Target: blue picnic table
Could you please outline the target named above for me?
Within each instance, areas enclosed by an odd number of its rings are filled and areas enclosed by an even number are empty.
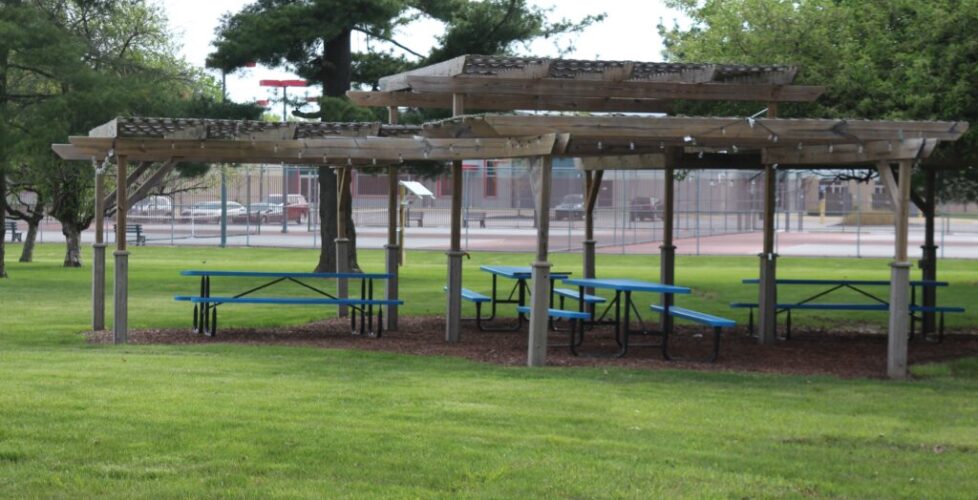
[[[403,300],[374,299],[374,281],[379,280],[390,280],[394,275],[387,273],[334,273],[233,271],[219,270],[185,270],[180,275],[200,278],[200,294],[195,296],[182,295],[174,296],[175,300],[193,303],[193,332],[215,335],[217,327],[217,307],[224,304],[269,304],[292,305],[338,305],[352,307],[351,328],[354,334],[374,334],[379,338],[382,333],[383,305],[403,305]],[[262,283],[232,295],[216,296],[211,294],[211,278],[237,278],[268,279]],[[360,282],[359,297],[340,298],[313,285],[307,281],[324,280],[351,280]],[[314,293],[313,297],[251,295],[283,282],[291,283]],[[377,331],[373,331],[373,314],[375,306],[377,310]],[[359,316],[359,333],[357,322]]]
[[[590,323],[600,323],[613,309],[614,315],[610,322],[614,325],[615,339],[620,347],[617,357],[625,356],[629,347],[629,337],[633,335],[654,336],[661,336],[661,343],[636,345],[634,347],[661,347],[664,359],[670,359],[668,351],[668,338],[671,328],[667,328],[660,330],[647,327],[642,321],[639,309],[634,303],[633,294],[637,292],[654,293],[670,295],[691,293],[689,288],[680,286],[641,281],[632,279],[607,278],[570,278],[562,280],[566,285],[578,286],[582,299],[587,289],[601,289],[614,291],[615,297],[610,301],[602,314],[597,318],[592,319]],[[639,326],[638,330],[631,327],[633,314]],[[585,306],[584,300],[578,300],[579,308],[583,313]],[[667,305],[661,314],[669,316],[669,309]]]
[[[813,286],[822,288],[811,295],[796,301],[779,301],[776,305],[776,314],[786,313],[786,323],[785,338],[790,338],[791,330],[791,312],[795,310],[848,311],[889,311],[889,301],[866,289],[874,287],[889,287],[892,283],[887,280],[829,279],[775,279],[776,285],[797,286]],[[965,312],[963,307],[943,306],[925,307],[916,304],[917,288],[946,287],[950,285],[947,281],[927,280],[910,280],[911,296],[909,307],[911,319],[911,337],[913,336],[915,323],[922,320],[920,315],[925,312],[940,313],[939,339],[943,339],[944,327],[944,314]],[[850,290],[868,298],[868,302],[837,302],[831,303],[815,302],[819,299],[839,290]],[[731,308],[749,308],[749,331],[753,333],[753,310],[759,306],[755,302],[733,302]],[[742,279],[742,284],[759,284],[760,280],[756,278]]]
[[[532,267],[525,266],[481,265],[479,269],[492,275],[490,314],[487,318],[482,318],[478,325],[481,330],[488,331],[515,331],[520,329],[525,318],[524,312],[517,312],[517,324],[513,327],[497,327],[487,326],[482,323],[495,319],[498,304],[514,304],[518,306],[525,306],[529,291],[528,281],[532,278]],[[499,278],[514,280],[514,284],[507,295],[503,296],[499,295],[498,282]],[[553,300],[553,286],[554,280],[561,280],[569,277],[571,273],[567,272],[554,271],[550,272],[550,282],[551,304]]]

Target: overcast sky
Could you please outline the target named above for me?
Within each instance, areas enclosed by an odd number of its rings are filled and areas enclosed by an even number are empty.
[[[555,7],[550,19],[567,18],[576,20],[588,15],[603,12],[608,15],[604,21],[590,28],[574,40],[575,51],[566,57],[585,59],[660,61],[662,46],[655,26],[661,18],[670,24],[679,14],[664,7],[661,0],[529,0],[534,4],[543,7]],[[226,12],[236,12],[251,2],[238,0],[154,0],[163,7],[186,60],[195,65],[202,67],[207,54],[213,49],[211,45],[220,16]],[[242,70],[228,77],[228,92],[231,99],[241,102],[267,98],[270,91],[259,86],[259,79],[298,78],[282,70],[260,67]],[[397,39],[416,52],[426,53],[435,42],[435,37],[442,29],[435,23],[409,25]],[[557,53],[551,41],[541,40],[532,45],[529,51],[532,55],[551,56]],[[354,50],[359,50],[364,42],[360,39],[354,41]],[[309,96],[319,95],[319,89],[309,89]]]

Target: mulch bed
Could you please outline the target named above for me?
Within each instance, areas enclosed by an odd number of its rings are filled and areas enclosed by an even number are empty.
[[[644,369],[686,369],[718,371],[764,372],[806,375],[824,374],[845,377],[884,377],[886,365],[886,336],[878,333],[794,329],[791,339],[771,345],[758,345],[741,327],[724,333],[719,360],[715,364],[693,361],[664,361],[659,348],[632,347],[624,358],[612,357],[617,350],[611,328],[597,328],[587,333],[580,357],[573,357],[566,347],[553,346],[548,349],[547,364],[555,366],[608,366]],[[381,339],[350,335],[348,320],[336,318],[293,327],[269,328],[224,328],[214,337],[193,334],[187,329],[130,330],[129,341],[134,344],[194,344],[227,343],[258,345],[279,345],[380,351],[429,356],[455,356],[481,362],[518,366],[525,365],[527,353],[526,325],[521,332],[480,332],[472,322],[463,322],[462,342],[449,344],[444,341],[444,321],[442,317],[400,317],[399,331],[385,332]],[[973,332],[957,332],[946,336],[943,343],[930,343],[918,337],[910,342],[909,356],[911,365],[978,355],[978,336]],[[713,333],[701,328],[677,326],[677,334],[670,337],[670,353],[692,359],[703,359],[709,351]],[[88,335],[91,343],[111,342],[111,332],[93,332]],[[567,344],[567,334],[555,332],[550,335],[550,344]],[[639,337],[632,337],[632,344],[645,340]]]

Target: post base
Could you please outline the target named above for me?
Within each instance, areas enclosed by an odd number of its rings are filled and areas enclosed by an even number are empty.
[[[546,355],[549,318],[548,312],[550,297],[550,270],[552,266],[549,262],[538,262],[532,263],[531,304],[531,312],[529,320],[528,360],[527,364],[531,367],[542,366],[546,365]]]
[[[338,238],[334,240],[336,251],[336,273],[345,273],[349,272],[349,240],[345,238]],[[337,279],[337,297],[343,299],[348,298],[348,279]],[[347,317],[349,312],[347,305],[338,305],[338,317]]]
[[[101,331],[105,330],[105,311],[106,289],[105,285],[106,273],[106,251],[107,245],[104,243],[93,243],[92,292],[93,310],[92,325],[93,331]]]
[[[775,342],[777,337],[776,309],[777,303],[776,268],[777,253],[762,253],[758,255],[760,260],[759,285],[758,318],[758,342],[762,344],[771,344]]]
[[[388,280],[385,292],[385,300],[398,300],[399,265],[400,245],[385,245],[386,272],[393,276]],[[398,323],[398,305],[388,305],[385,318],[386,322],[385,328],[389,331],[396,331]]]
[[[892,379],[902,379],[908,376],[907,366],[909,327],[909,279],[911,264],[907,262],[891,262],[891,279],[888,333],[887,362],[887,376]]]
[[[115,344],[125,344],[128,340],[128,259],[130,255],[128,251],[115,251],[113,254],[115,271],[113,340]]]
[[[448,291],[446,303],[446,342],[453,343],[460,341],[461,331],[461,300],[462,278],[462,258],[465,252],[455,250],[446,252],[448,259]]]

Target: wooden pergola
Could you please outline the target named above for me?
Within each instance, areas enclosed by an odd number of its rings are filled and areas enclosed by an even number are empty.
[[[446,318],[446,342],[458,341],[461,329],[462,256],[461,245],[461,203],[462,159],[530,158],[541,188],[537,194],[538,240],[533,276],[528,365],[535,366],[545,363],[549,273],[548,248],[551,166],[553,157],[581,157],[585,175],[586,211],[583,276],[596,277],[593,212],[604,170],[626,168],[662,169],[665,173],[664,222],[659,281],[672,285],[674,273],[673,216],[674,202],[673,183],[675,169],[764,169],[765,178],[763,250],[760,255],[759,326],[761,342],[774,342],[776,304],[774,236],[775,175],[777,169],[877,168],[894,198],[897,234],[891,273],[888,368],[891,377],[906,377],[909,277],[907,234],[911,166],[929,156],[940,141],[954,141],[969,128],[965,122],[875,121],[777,118],[778,102],[816,100],[823,88],[792,85],[797,67],[681,64],[467,56],[381,79],[378,92],[348,92],[354,103],[388,107],[391,125],[318,123],[271,124],[259,122],[206,120],[118,119],[53,149],[65,159],[101,160],[114,150],[120,180],[125,178],[128,161],[280,162],[339,168],[341,196],[349,196],[350,168],[387,165],[390,180],[387,272],[397,274],[396,207],[398,164],[411,160],[451,161],[453,182]],[[684,117],[649,115],[667,111],[672,100],[755,101],[767,107],[763,117]],[[124,210],[117,221],[115,337],[126,340],[126,261]],[[450,107],[455,117],[414,127],[398,126],[398,107]],[[598,112],[637,112],[645,115],[465,114],[466,108],[485,110],[532,110]],[[96,220],[96,290],[99,286],[98,261],[103,221]],[[346,254],[345,228],[341,223],[336,243],[338,257]],[[396,308],[387,315],[389,329],[396,329]],[[125,190],[118,190],[118,206],[125,206]],[[396,279],[388,293],[397,296]]]

